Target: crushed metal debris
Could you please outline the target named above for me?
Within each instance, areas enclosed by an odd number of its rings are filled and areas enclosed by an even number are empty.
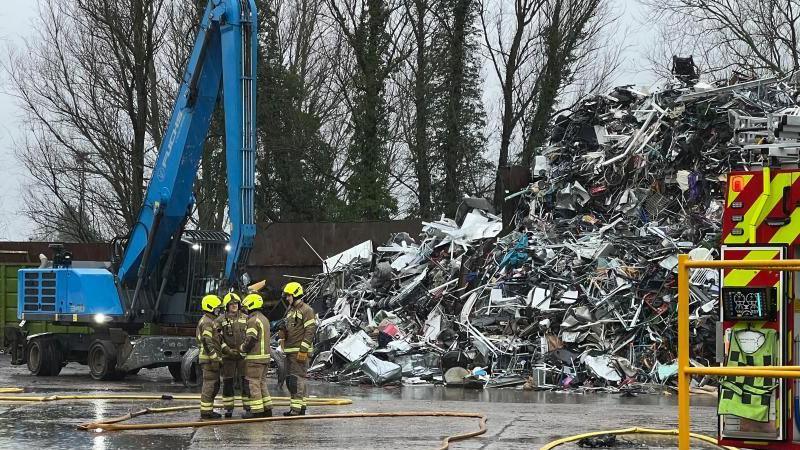
[[[308,285],[308,301],[325,314],[317,332],[311,376],[348,383],[433,383],[482,388],[515,386],[526,389],[651,390],[675,381],[677,277],[677,254],[688,253],[697,260],[718,258],[725,174],[733,170],[750,169],[777,155],[798,162],[798,136],[782,136],[795,113],[795,93],[788,80],[749,80],[725,87],[702,83],[680,60],[684,76],[676,77],[672,85],[650,95],[627,86],[586,99],[570,114],[556,118],[549,142],[534,160],[532,183],[520,192],[508,193],[506,200],[519,202],[511,229],[506,231],[486,200],[468,199],[458,220],[445,218],[425,223],[420,237],[399,233],[373,250],[367,242],[326,260],[325,270]],[[718,271],[698,270],[691,276],[692,363],[707,366],[715,359],[715,321],[718,316]]]

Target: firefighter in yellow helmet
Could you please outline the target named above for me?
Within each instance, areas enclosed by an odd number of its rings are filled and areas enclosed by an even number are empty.
[[[309,356],[313,351],[312,345],[317,325],[316,317],[312,308],[303,302],[304,291],[301,285],[296,282],[290,282],[284,287],[283,294],[288,304],[284,324],[279,333],[280,340],[283,350],[286,355],[287,367],[287,378],[286,383],[291,395],[290,410],[283,415],[287,416],[306,415],[306,379],[309,361]]]
[[[259,294],[248,294],[241,303],[248,315],[245,341],[238,350],[245,355],[245,378],[243,386],[243,394],[246,399],[244,404],[250,407],[242,416],[243,418],[266,417],[272,417],[272,400],[267,388],[265,374],[270,358],[270,323],[260,310],[263,305],[263,300]]]
[[[201,307],[204,313],[197,325],[196,333],[199,349],[199,361],[202,371],[202,385],[200,406],[201,414],[201,419],[219,419],[221,415],[213,411],[214,399],[219,391],[220,385],[221,348],[220,337],[215,324],[215,320],[219,312],[222,302],[218,296],[210,294],[201,298]]]
[[[235,390],[236,380],[239,380],[240,389],[244,387],[245,362],[239,351],[240,346],[244,343],[245,337],[247,317],[240,309],[241,303],[240,297],[234,293],[227,293],[222,300],[223,312],[217,320],[217,328],[221,334],[222,368],[221,367],[223,403],[226,418],[232,418],[235,400],[243,401],[242,396],[235,396]]]

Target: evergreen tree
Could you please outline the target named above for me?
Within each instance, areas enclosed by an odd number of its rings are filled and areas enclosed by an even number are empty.
[[[288,69],[283,62],[278,42],[276,17],[268,2],[260,2],[262,44],[259,51],[258,118],[258,131],[260,143],[256,200],[257,220],[261,222],[268,221],[320,221],[336,219],[342,204],[337,198],[331,174],[335,161],[335,152],[321,137],[319,119],[304,110],[305,86],[300,76]]]
[[[440,24],[437,54],[437,97],[435,110],[437,115],[436,142],[439,164],[434,198],[438,209],[449,216],[453,216],[464,195],[482,195],[481,180],[491,171],[491,165],[483,155],[487,140],[483,132],[487,120],[481,98],[480,62],[478,52],[479,30],[476,26],[477,8],[476,0],[443,0],[439,5]]]
[[[366,0],[357,20],[345,17],[334,0],[329,4],[340,27],[353,51],[357,70],[352,76],[352,90],[351,125],[353,134],[348,152],[347,164],[349,171],[347,199],[347,220],[388,220],[397,209],[397,203],[389,191],[389,170],[387,158],[387,143],[388,129],[385,93],[386,81],[391,71],[389,49],[392,45],[391,37],[387,31],[390,13],[384,0]]]

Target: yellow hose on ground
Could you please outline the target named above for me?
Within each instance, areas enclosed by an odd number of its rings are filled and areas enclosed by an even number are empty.
[[[24,392],[24,388],[8,387],[0,387],[0,393],[20,393]]]
[[[78,425],[79,429],[89,431],[112,431],[166,429],[177,428],[192,428],[262,422],[334,419],[406,417],[451,417],[480,419],[479,429],[474,431],[445,437],[437,450],[447,450],[450,443],[467,439],[481,435],[487,431],[485,415],[477,413],[463,412],[396,412],[327,414],[298,416],[243,419],[229,419],[143,424],[119,424],[119,422],[151,412],[168,412],[177,410],[172,408],[167,411],[164,407],[159,410],[144,410],[121,417],[98,422],[94,422]]]
[[[550,450],[558,446],[590,437],[612,434],[617,435],[644,434],[659,435],[667,435],[678,436],[678,429],[656,429],[633,427],[624,429],[591,432],[567,437],[553,441],[540,448],[540,450]],[[696,433],[690,433],[691,437],[728,450],[739,450],[735,447],[723,446],[718,445],[716,439],[709,436]]]
[[[146,414],[157,413],[164,413],[198,409],[200,404],[157,408],[148,408],[119,417],[78,425],[79,429],[90,431],[113,431],[200,427],[222,425],[230,425],[257,422],[360,418],[413,417],[451,417],[480,419],[479,430],[445,437],[437,450],[447,450],[451,442],[459,441],[482,435],[487,431],[485,414],[462,412],[393,412],[371,413],[350,413],[243,419],[207,420],[191,422],[173,422],[153,424],[120,424],[120,423]],[[154,395],[122,394],[83,394],[77,395],[27,396],[0,396],[0,402],[23,402],[36,403],[69,400],[123,400],[130,401],[159,400],[198,401],[201,395]],[[344,398],[322,398],[310,397],[306,399],[308,406],[340,406],[352,404],[352,400]],[[289,406],[290,397],[272,397],[274,406]],[[0,393],[24,392],[23,388],[0,388]],[[221,408],[222,404],[215,404],[215,408]]]
[[[127,394],[82,394],[80,395],[62,395],[40,396],[0,396],[0,402],[47,402],[69,400],[117,400],[136,401],[157,400],[180,401],[200,401],[200,395],[149,395]],[[352,404],[352,400],[344,398],[324,398],[310,397],[306,399],[310,406],[340,406]],[[273,401],[284,402],[288,405],[290,397],[272,397]]]

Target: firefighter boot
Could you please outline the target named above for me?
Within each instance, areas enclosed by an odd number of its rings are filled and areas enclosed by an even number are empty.
[[[222,415],[214,411],[203,411],[205,412],[201,412],[201,419],[218,419],[222,417]]]

